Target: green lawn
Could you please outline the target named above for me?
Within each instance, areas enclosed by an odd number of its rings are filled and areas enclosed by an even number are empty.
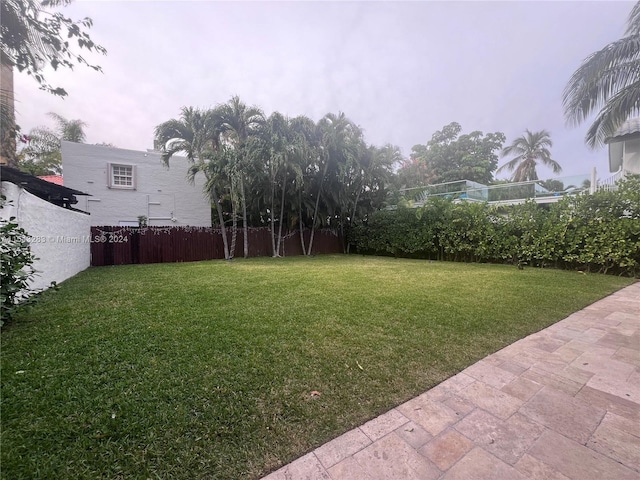
[[[632,282],[626,278],[561,271],[491,265],[446,263],[359,256],[330,256],[310,258],[264,259],[92,268],[62,284],[58,292],[44,294],[41,302],[2,331],[1,474],[6,479],[68,478],[221,478],[256,478],[433,386],[490,353],[548,325]],[[322,392],[312,399],[310,391]]]

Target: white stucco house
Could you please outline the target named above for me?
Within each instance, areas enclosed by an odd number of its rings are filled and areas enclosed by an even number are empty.
[[[138,226],[138,217],[147,217],[148,226],[211,226],[211,211],[210,202],[203,193],[204,177],[196,178],[192,185],[186,178],[188,166],[186,158],[172,157],[170,169],[164,165],[159,152],[149,151],[144,152],[110,147],[62,141],[62,157],[64,186],[85,192],[91,195],[81,199],[78,208],[90,213],[91,226]]]
[[[640,117],[629,119],[617,129],[614,135],[606,139],[609,149],[609,168],[612,173],[616,172],[636,174],[640,174]]]

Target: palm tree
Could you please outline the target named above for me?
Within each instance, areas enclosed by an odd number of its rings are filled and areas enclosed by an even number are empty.
[[[184,153],[189,161],[195,163],[204,163],[204,155],[211,146],[214,134],[211,130],[210,121],[211,112],[189,107],[182,107],[179,119],[171,119],[156,126],[154,143],[161,152],[163,161],[168,165],[173,155],[180,153]]]
[[[271,232],[272,256],[274,257],[279,256],[279,249],[276,248],[275,228],[276,192],[278,177],[283,166],[287,161],[289,129],[289,120],[278,112],[273,112],[266,120],[264,127],[261,132],[261,140],[256,146],[259,151],[258,154],[264,161],[264,166],[267,171],[268,185],[266,189],[269,196],[268,218]]]
[[[543,165],[549,167],[556,175],[563,170],[559,163],[552,159],[549,149],[552,145],[552,141],[549,133],[545,130],[537,132],[532,132],[527,129],[525,135],[516,138],[510,146],[505,147],[502,151],[502,156],[507,156],[516,155],[512,159],[499,168],[497,173],[505,169],[511,172],[515,170],[511,180],[514,182],[522,182],[538,179],[536,168],[539,162]]]
[[[201,172],[205,175],[206,181],[204,187],[205,192],[208,192],[211,202],[216,205],[217,214],[223,240],[224,251],[226,260],[231,260],[235,254],[235,237],[237,217],[236,216],[235,204],[232,200],[232,225],[233,233],[231,246],[228,245],[227,233],[223,210],[223,202],[224,196],[217,193],[223,192],[227,189],[232,190],[229,186],[232,181],[229,174],[230,167],[233,163],[234,159],[233,153],[229,147],[221,143],[218,148],[206,154],[206,161],[192,164],[188,173],[188,177],[192,182],[197,173]]]
[[[367,195],[369,204],[365,211],[381,208],[386,194],[386,188],[393,174],[394,165],[399,165],[402,161],[402,155],[399,147],[391,144],[387,144],[380,148],[371,145],[367,150],[367,154],[365,158],[361,187],[358,191],[354,205],[353,212],[350,219],[351,226],[357,215],[357,209],[361,195]]]
[[[305,116],[297,116],[290,121],[295,145],[292,167],[295,173],[294,182],[296,201],[297,205],[296,212],[303,256],[307,254],[307,249],[304,238],[304,229],[309,218],[314,211],[312,198],[309,194],[312,188],[312,181],[314,176],[319,168],[320,142],[321,144],[320,130],[314,121]]]
[[[267,119],[263,129],[261,141],[257,143],[262,164],[263,175],[267,180],[268,184],[264,190],[266,199],[268,195],[268,219],[271,231],[272,253],[274,257],[281,256],[282,231],[285,220],[285,212],[287,205],[287,196],[290,186],[294,187],[300,184],[303,176],[300,157],[307,155],[307,143],[303,132],[298,128],[301,124],[299,116],[292,120],[278,112],[274,112]],[[276,207],[276,193],[280,196],[279,206]],[[275,228],[276,218],[278,222],[278,230],[277,235]],[[279,214],[275,213],[279,208]]]
[[[78,119],[72,120],[68,120],[60,115],[53,112],[49,112],[48,115],[56,121],[57,127],[55,131],[58,133],[60,140],[68,141],[78,143],[84,143],[86,139],[86,135],[84,131],[84,127],[88,126],[86,123]]]
[[[26,137],[28,141],[28,145],[20,151],[18,167],[31,173],[48,174],[60,174],[62,166],[61,141],[68,141],[82,144],[86,139],[84,128],[88,126],[85,122],[79,119],[69,120],[60,115],[50,111],[47,115],[54,119],[57,125],[54,129],[44,126],[33,128]]]
[[[217,190],[222,178],[221,169],[217,167],[223,155],[220,149],[220,125],[216,112],[209,110],[203,111],[190,107],[182,107],[180,119],[171,119],[155,127],[155,145],[161,150],[163,160],[167,166],[173,155],[183,152],[191,165],[188,172],[188,177],[192,182],[198,172],[202,172],[206,177],[205,190],[216,207],[223,241],[225,259],[229,260],[231,256],[228,245],[224,217]]]
[[[612,136],[619,126],[628,119],[640,113],[640,1],[632,9],[628,18],[625,36],[617,41],[613,42],[586,58],[572,76],[563,93],[563,105],[568,123],[576,125],[584,121],[594,112],[600,110],[588,131],[584,140],[592,149],[602,145],[606,138]]]
[[[311,227],[311,233],[307,255],[311,255],[316,225],[323,225],[324,221],[318,218],[320,200],[324,201],[327,214],[335,213],[336,207],[340,209],[337,181],[334,188],[326,189],[332,194],[332,198],[328,198],[324,193],[324,185],[330,175],[337,179],[341,168],[344,173],[346,166],[356,162],[361,144],[362,131],[341,112],[337,115],[330,113],[326,114],[318,123],[317,127],[320,140],[318,160],[318,191],[316,196]]]
[[[241,101],[238,96],[234,96],[226,103],[215,108],[219,115],[221,129],[226,140],[231,146],[236,155],[236,161],[233,166],[232,172],[233,178],[232,186],[239,189],[239,195],[243,210],[244,248],[244,256],[248,258],[248,236],[247,205],[245,189],[245,177],[249,169],[249,139],[258,135],[265,121],[262,110],[254,106],[249,107]],[[232,197],[236,196],[232,190]]]

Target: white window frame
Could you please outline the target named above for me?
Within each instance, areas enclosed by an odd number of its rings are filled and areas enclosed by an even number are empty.
[[[136,166],[130,164],[108,163],[108,187],[114,189],[119,189],[132,190],[136,189]],[[131,184],[125,184],[119,183],[116,179],[116,177],[123,178],[129,177],[126,175],[115,175],[115,168],[127,168],[131,170]]]

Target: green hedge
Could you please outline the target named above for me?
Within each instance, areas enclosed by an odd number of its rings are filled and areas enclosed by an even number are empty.
[[[491,262],[585,270],[591,272],[614,273],[638,277],[640,273],[640,176],[636,175],[623,182],[616,192],[601,191],[591,195],[583,194],[564,198],[557,203],[544,206],[531,202],[509,207],[493,207],[485,203],[454,202],[440,198],[433,198],[421,208],[415,209],[400,206],[395,210],[377,211],[349,232],[349,241],[358,253],[469,262]]]

